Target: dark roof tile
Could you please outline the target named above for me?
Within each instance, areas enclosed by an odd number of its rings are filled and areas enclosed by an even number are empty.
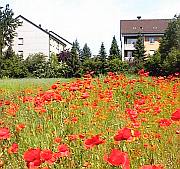
[[[121,20],[120,23],[120,32],[123,34],[140,33],[138,32],[145,33],[164,33],[168,26],[168,24],[170,21],[170,19],[140,19],[138,20]]]

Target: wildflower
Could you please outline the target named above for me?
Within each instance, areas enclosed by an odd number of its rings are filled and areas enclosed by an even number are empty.
[[[57,84],[53,84],[51,87],[51,89],[57,89],[58,85]]]
[[[96,145],[97,145],[101,144],[105,142],[105,140],[101,139],[100,139],[99,135],[97,135],[90,138],[91,139],[86,139],[84,142],[85,147],[86,149],[94,147]]]
[[[69,148],[66,144],[62,144],[58,146],[58,149],[59,157],[68,157],[70,154]]]
[[[165,168],[161,165],[145,165],[140,168],[141,169],[161,169]]]
[[[127,128],[122,128],[124,129],[119,130],[117,135],[114,136],[114,140],[117,141],[126,140],[130,139],[132,135],[131,134],[131,129]]]
[[[159,126],[162,127],[166,127],[171,125],[171,120],[167,119],[160,119],[159,122]]]
[[[82,94],[81,98],[84,99],[85,99],[89,97],[89,94],[86,92]]]
[[[16,131],[18,132],[25,128],[25,124],[21,123],[17,125],[16,126]]]
[[[123,152],[117,149],[112,149],[110,155],[106,155],[104,156],[104,160],[110,164],[110,165],[117,166],[122,166],[122,169],[130,169],[130,162],[128,156],[129,155],[125,152]]]
[[[52,160],[53,155],[52,151],[48,149],[44,149],[46,150],[42,150],[40,154],[41,160],[44,162],[45,161],[49,163],[51,163],[51,158]]]
[[[2,140],[10,138],[10,132],[8,128],[0,128],[0,140]]]
[[[30,169],[35,168],[40,166],[42,162],[40,158],[40,152],[41,152],[40,148],[36,148],[36,149],[31,148],[29,149],[25,152],[23,157],[26,162],[28,168]]]
[[[78,121],[78,117],[74,117],[70,120],[74,123],[77,123]]]
[[[171,119],[174,121],[179,121],[180,119],[180,108],[176,109],[176,111],[171,115]]]
[[[18,151],[18,144],[17,143],[13,143],[8,149],[8,153],[11,154],[16,154]]]
[[[54,140],[54,143],[60,143],[62,139],[60,137],[56,137]]]

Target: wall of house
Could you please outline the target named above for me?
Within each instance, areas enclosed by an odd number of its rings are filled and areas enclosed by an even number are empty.
[[[150,43],[149,41],[145,41],[144,43],[146,54],[145,52],[146,55],[150,54],[151,55],[156,51],[158,50],[159,46],[159,42],[158,41],[154,41],[154,43]],[[153,53],[153,51],[154,51],[154,52]]]
[[[49,56],[49,35],[44,32],[38,28],[33,25],[22,18],[18,19],[23,22],[22,25],[23,26],[19,26],[16,31],[17,32],[17,36],[14,39],[13,48],[16,53],[23,54],[23,58],[25,59],[31,54],[38,53],[40,52],[46,55],[47,56]],[[21,38],[23,39],[18,39]]]
[[[53,53],[58,54],[62,51],[64,50],[64,46],[59,42],[55,40],[52,38],[50,38],[50,53]]]

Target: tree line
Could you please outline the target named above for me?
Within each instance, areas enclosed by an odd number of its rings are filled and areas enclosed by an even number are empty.
[[[103,41],[100,47],[99,54],[93,57],[91,51],[86,42],[84,45],[82,49],[81,49],[77,39],[73,43],[71,50],[66,50],[57,55],[53,54],[51,56],[47,61],[46,56],[41,53],[32,54],[28,58],[24,60],[22,56],[16,55],[12,49],[13,38],[16,34],[16,29],[21,23],[17,19],[13,17],[14,13],[9,7],[7,4],[5,8],[0,8],[0,78],[6,77],[13,78],[36,77],[40,78],[45,77],[51,78],[52,77],[80,77],[87,73],[93,73],[94,75],[105,74],[108,72],[120,72],[137,73],[141,69],[143,69],[150,72],[150,75],[154,75],[159,76],[172,74],[180,71],[180,15],[176,15],[170,22],[166,31],[164,35],[160,41],[160,46],[158,51],[156,51],[154,55],[145,57],[145,50],[143,38],[140,33],[135,44],[134,59],[129,62],[122,60],[121,52],[118,46],[115,36],[113,37],[110,49],[109,50],[109,54],[107,54]]]

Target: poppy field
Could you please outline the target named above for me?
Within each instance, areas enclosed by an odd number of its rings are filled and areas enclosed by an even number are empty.
[[[94,78],[89,74],[80,79],[73,79],[69,81],[63,81],[59,80],[50,85],[50,83],[31,86],[18,90],[16,84],[11,89],[0,85],[0,168],[5,169],[86,169],[113,169],[117,168],[124,169],[180,169],[180,101],[179,86],[180,82],[177,74],[167,77],[148,77],[148,73],[141,70],[138,77],[129,77],[122,74],[118,75],[110,72],[107,76],[99,78]]]

